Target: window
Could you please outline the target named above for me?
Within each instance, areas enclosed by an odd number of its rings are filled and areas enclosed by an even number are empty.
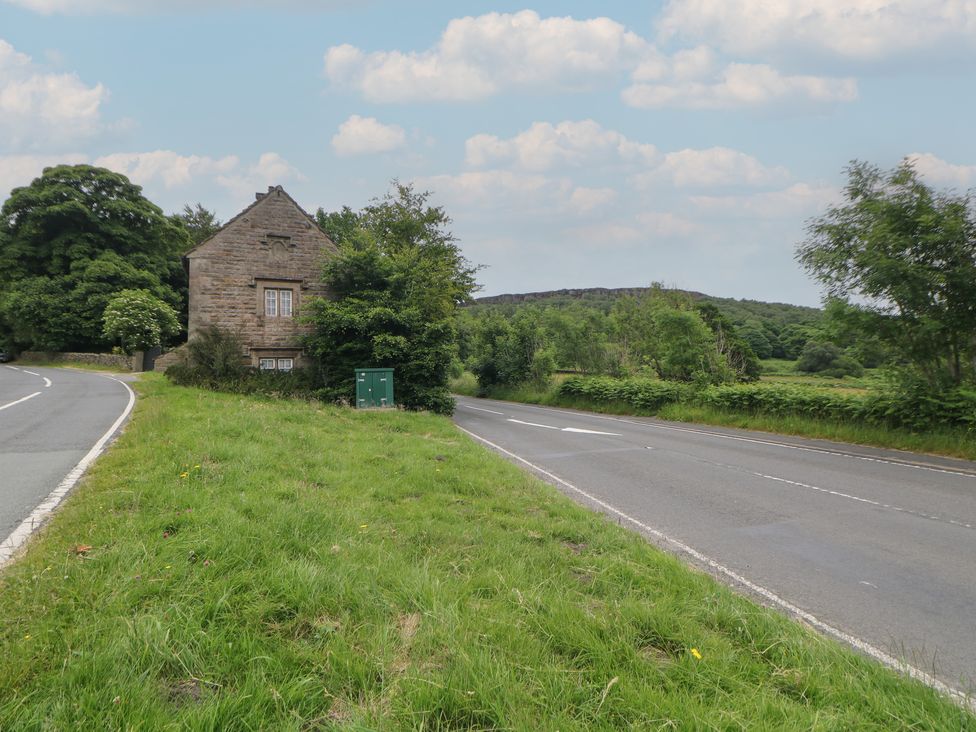
[[[293,294],[291,289],[269,288],[264,289],[264,312],[266,316],[273,317],[292,317],[293,311],[292,303],[293,301]]]
[[[259,358],[259,369],[263,371],[277,370],[282,371],[291,371],[294,367],[294,359],[289,357],[290,358]]]

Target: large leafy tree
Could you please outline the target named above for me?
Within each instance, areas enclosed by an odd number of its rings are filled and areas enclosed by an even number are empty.
[[[934,190],[922,181],[907,159],[890,172],[857,160],[849,166],[844,204],[833,207],[809,224],[808,237],[798,248],[797,257],[807,270],[825,285],[829,295],[849,304],[861,317],[847,319],[859,326],[863,334],[878,338],[934,385],[972,380],[976,371],[976,223],[972,196]]]
[[[142,289],[178,309],[186,283],[179,256],[191,245],[187,232],[142,195],[140,188],[121,175],[96,167],[80,165],[48,168],[28,186],[14,189],[0,211],[0,330],[17,347],[50,350],[98,350],[112,345],[103,333],[103,313],[112,296],[125,289]]]
[[[208,210],[198,202],[193,206],[186,204],[180,213],[175,215],[175,219],[179,221],[187,231],[194,245],[199,244],[213,236],[223,226],[216,216],[215,212]]]
[[[454,320],[457,306],[473,295],[475,268],[466,261],[449,229],[450,219],[442,208],[428,205],[429,194],[395,182],[393,190],[357,213],[347,209],[335,214],[319,213],[319,218],[338,241],[340,253],[325,263],[323,276],[331,297],[311,302],[309,315],[315,331],[307,338],[306,349],[319,363],[327,397],[351,398],[354,392],[353,369],[364,367],[394,367],[397,402],[408,407],[448,413],[454,408],[447,387],[448,371],[456,352]]]

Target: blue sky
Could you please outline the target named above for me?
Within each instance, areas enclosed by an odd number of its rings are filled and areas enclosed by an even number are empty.
[[[806,221],[841,199],[845,164],[856,157],[889,168],[908,155],[934,186],[964,190],[976,185],[975,98],[976,0],[671,0],[667,2],[489,2],[288,0],[278,3],[212,0],[0,0],[0,196],[56,162],[92,162],[126,173],[169,213],[197,200],[227,220],[270,184],[282,184],[306,209],[360,207],[398,178],[428,190],[454,219],[453,229],[470,261],[482,265],[483,295],[572,287],[645,285],[653,281],[722,296],[817,304],[821,292],[792,259]]]

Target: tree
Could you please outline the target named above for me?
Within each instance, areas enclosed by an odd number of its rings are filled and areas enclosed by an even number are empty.
[[[450,414],[454,406],[447,387],[449,368],[456,354],[454,322],[457,305],[469,299],[475,288],[475,270],[462,255],[448,227],[450,219],[441,207],[428,206],[429,193],[416,193],[411,186],[394,182],[394,190],[356,214],[346,209],[338,215],[349,224],[339,239],[340,253],[324,265],[323,278],[331,297],[311,301],[309,319],[315,330],[306,340],[307,352],[318,361],[327,398],[353,398],[353,369],[364,367],[393,367],[398,404]]]
[[[110,299],[124,289],[144,289],[173,306],[179,307],[187,283],[179,257],[191,244],[186,231],[140,194],[142,190],[123,176],[101,168],[81,165],[48,168],[28,186],[14,189],[0,211],[0,331],[18,347],[51,350],[101,350],[110,345],[103,333],[103,313]]]
[[[146,290],[123,290],[110,300],[104,311],[104,336],[108,339],[117,341],[126,353],[155,348],[180,332],[180,325],[176,310]]]
[[[539,311],[534,309],[521,309],[511,318],[506,318],[497,313],[490,312],[481,319],[476,330],[472,369],[482,390],[487,390],[494,386],[512,386],[529,383],[541,386],[548,382],[556,364],[556,357],[542,324]]]
[[[912,365],[934,387],[946,383],[956,384],[973,379],[976,372],[976,241],[976,223],[972,196],[935,191],[921,181],[908,159],[887,173],[867,163],[854,161],[849,167],[844,204],[833,207],[808,225],[808,238],[798,246],[797,257],[806,269],[825,285],[829,295],[844,301],[862,313],[862,333],[873,334]]]
[[[199,202],[193,207],[186,203],[180,213],[174,216],[187,231],[193,244],[197,245],[214,235],[222,226],[215,213],[205,208]]]

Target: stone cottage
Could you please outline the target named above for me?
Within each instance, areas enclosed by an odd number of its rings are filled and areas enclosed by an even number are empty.
[[[256,368],[286,370],[305,364],[300,339],[310,328],[297,320],[308,297],[326,295],[321,280],[322,258],[337,252],[336,246],[308,214],[279,186],[271,186],[267,192],[256,194],[256,201],[228,222],[214,235],[185,254],[189,280],[189,312],[188,335],[190,340],[206,326],[215,326],[239,335],[244,345],[243,359]]]

